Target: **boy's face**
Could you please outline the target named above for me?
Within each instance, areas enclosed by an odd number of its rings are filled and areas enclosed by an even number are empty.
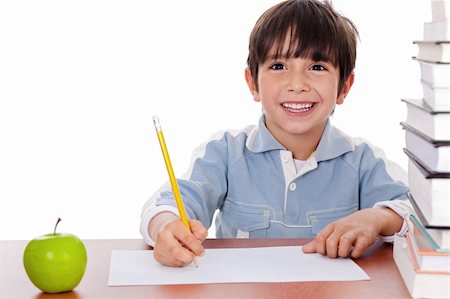
[[[283,57],[276,59],[269,57],[265,63],[259,66],[258,81],[256,86],[248,69],[246,71],[246,79],[255,101],[261,102],[265,113],[266,125],[269,130],[279,142],[301,135],[310,138],[320,138],[327,120],[337,104],[342,104],[353,82],[353,73],[344,85],[340,94],[338,94],[339,74],[339,69],[329,62],[317,61],[307,58],[289,58]]]

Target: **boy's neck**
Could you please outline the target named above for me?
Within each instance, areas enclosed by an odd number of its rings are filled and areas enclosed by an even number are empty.
[[[301,134],[292,134],[284,132],[274,132],[269,128],[268,128],[271,133],[277,140],[281,144],[288,150],[291,151],[294,159],[303,160],[307,160],[316,149],[320,141],[321,137],[326,125],[324,122],[323,126],[319,126]]]
[[[302,136],[303,135],[297,135],[297,137],[290,142],[284,145],[288,150],[292,152],[293,158],[299,160],[307,160],[315,150],[316,150],[320,140],[320,135],[318,138]]]

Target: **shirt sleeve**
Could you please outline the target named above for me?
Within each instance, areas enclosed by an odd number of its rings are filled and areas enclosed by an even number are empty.
[[[359,183],[360,209],[369,208],[373,207],[378,202],[398,200],[408,200],[408,188],[405,182],[407,178],[406,172],[397,164],[387,158],[381,149],[364,142],[359,147],[362,152],[359,170]]]
[[[150,198],[144,206],[143,211],[141,217],[140,232],[145,242],[151,246],[154,246],[155,242],[151,237],[149,233],[149,225],[152,219],[158,214],[162,212],[170,212],[174,214],[179,216],[178,210],[175,207],[167,205],[161,205],[157,206],[155,205],[157,198],[154,196]]]
[[[408,221],[410,215],[415,213],[414,209],[412,205],[409,200],[393,200],[389,201],[385,201],[379,202],[374,205],[374,208],[389,208],[395,212],[404,219],[401,229],[396,234],[389,236],[380,236],[381,239],[386,242],[393,242],[395,235],[404,236],[407,231],[408,227],[407,221]]]
[[[220,135],[213,136],[212,140],[199,146],[193,153],[190,166],[187,172],[182,178],[177,180],[187,215],[191,219],[195,219],[201,221],[205,228],[209,228],[211,224],[215,211],[222,205],[227,192],[227,147],[228,147],[226,135],[223,133]],[[145,204],[141,216],[141,221],[140,232],[144,239],[149,244],[153,246],[154,242],[149,235],[148,230],[148,225],[155,215],[161,212],[166,211],[179,215],[170,184],[167,181]]]

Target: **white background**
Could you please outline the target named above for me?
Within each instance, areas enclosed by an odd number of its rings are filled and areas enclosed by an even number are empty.
[[[63,218],[58,230],[75,234],[82,238],[141,238],[138,231],[142,204],[168,178],[152,122],[152,115],[159,114],[176,174],[180,176],[187,170],[191,151],[216,131],[228,128],[240,128],[258,121],[261,109],[252,99],[244,80],[248,37],[254,24],[261,13],[278,1],[188,1],[0,1],[0,239],[29,239],[51,231],[58,216]],[[430,21],[430,1],[335,1],[334,6],[357,25],[361,38],[358,50],[355,84],[344,104],[337,107],[332,122],[351,135],[364,137],[385,150],[389,158],[406,168],[403,133],[399,124],[406,116],[401,98],[421,97],[419,66],[410,58],[418,53],[413,40],[422,39],[423,23]]]

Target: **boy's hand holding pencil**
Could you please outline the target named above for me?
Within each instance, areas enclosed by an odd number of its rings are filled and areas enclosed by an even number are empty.
[[[179,218],[175,215],[169,212],[163,212],[154,217],[153,221],[157,222],[162,219],[163,225],[155,237],[154,256],[157,261],[165,265],[179,267],[187,265],[193,262],[196,256],[202,256],[204,252],[204,248],[201,244],[207,236],[207,231],[200,221],[196,220],[189,220],[189,224],[192,232],[190,232]],[[164,215],[166,214],[170,214],[172,216]],[[169,223],[165,222],[169,219]]]

